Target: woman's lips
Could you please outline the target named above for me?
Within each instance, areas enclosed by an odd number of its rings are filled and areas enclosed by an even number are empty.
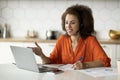
[[[69,33],[73,31],[70,29],[66,31]]]

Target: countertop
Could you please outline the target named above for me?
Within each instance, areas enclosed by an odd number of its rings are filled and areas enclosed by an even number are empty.
[[[120,80],[120,76],[116,74],[117,75],[113,75],[98,77],[94,77],[92,76],[82,72],[83,71],[77,70],[64,70],[64,72],[62,73],[55,74],[51,72],[43,73],[38,73],[30,71],[17,68],[18,67],[12,64],[0,64],[0,80]],[[110,68],[112,71],[106,71],[108,74],[108,72],[112,74],[116,73],[115,72],[114,73],[112,68]],[[86,72],[90,74],[94,71],[92,69],[91,71],[89,70]],[[94,74],[95,74],[99,72],[100,72],[97,68],[98,72],[96,70]],[[84,72],[86,71],[85,69]],[[105,67],[104,69],[106,69]]]
[[[55,40],[42,40],[38,38],[5,38],[7,39],[0,38],[0,42],[35,42],[48,43],[55,43],[57,41]],[[105,44],[120,44],[120,40],[115,40],[107,39],[109,40],[105,39],[103,40],[98,40],[100,43]]]
[[[48,43],[55,43],[57,41],[55,40],[42,40],[38,38],[4,38],[6,39],[0,38],[0,42],[35,42]]]

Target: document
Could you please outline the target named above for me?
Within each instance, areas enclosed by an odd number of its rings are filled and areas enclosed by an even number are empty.
[[[59,69],[62,70],[74,70],[73,65],[74,64],[67,64],[65,65],[59,66]]]
[[[42,66],[54,68],[58,68],[63,65],[65,64],[42,64]]]
[[[101,68],[92,68],[80,70],[79,71],[85,74],[95,77],[103,77],[107,76],[118,75],[117,68],[103,67],[99,67]]]
[[[46,65],[42,65],[46,67],[58,68],[60,70],[74,70],[72,66],[74,65],[72,64],[44,64]]]

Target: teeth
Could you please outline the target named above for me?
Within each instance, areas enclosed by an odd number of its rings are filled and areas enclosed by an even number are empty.
[[[71,32],[73,30],[68,30],[66,31]]]

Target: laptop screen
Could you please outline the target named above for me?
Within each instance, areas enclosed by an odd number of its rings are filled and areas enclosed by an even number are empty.
[[[20,47],[16,46],[10,46],[11,49],[15,60],[16,64],[18,68],[32,71],[39,72],[38,66],[37,65],[34,54],[31,48]]]

